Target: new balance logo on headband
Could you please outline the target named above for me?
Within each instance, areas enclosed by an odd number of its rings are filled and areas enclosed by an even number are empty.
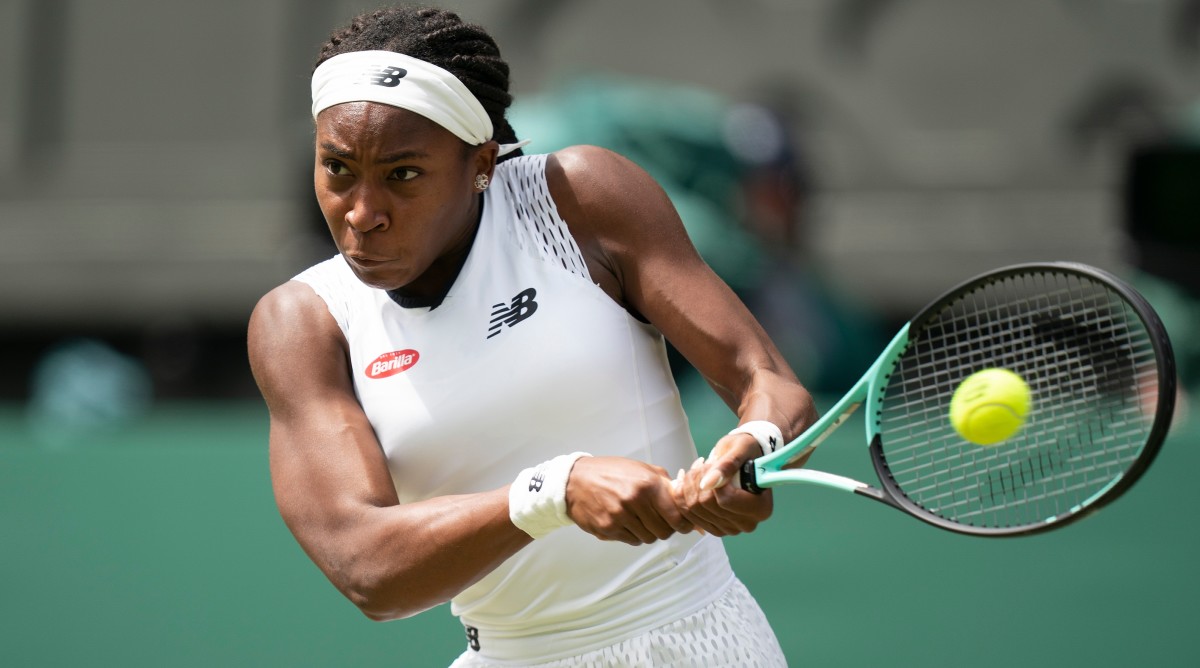
[[[394,87],[398,85],[401,79],[407,75],[407,70],[399,67],[391,66],[378,66],[369,68],[363,72],[363,76],[369,84],[387,87]]]

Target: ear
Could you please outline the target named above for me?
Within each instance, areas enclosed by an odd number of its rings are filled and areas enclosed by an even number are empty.
[[[471,163],[473,167],[472,175],[477,175],[481,174],[486,175],[489,181],[491,180],[498,157],[499,147],[499,143],[494,140],[489,140],[475,149],[474,154],[471,158]]]

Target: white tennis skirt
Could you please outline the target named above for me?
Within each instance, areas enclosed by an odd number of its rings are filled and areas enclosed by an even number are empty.
[[[468,648],[449,668],[508,668],[512,666],[526,666],[530,668],[636,668],[659,667],[686,668],[771,668],[786,667],[787,663],[777,640],[762,610],[740,580],[735,579],[726,592],[712,603],[691,615],[606,647],[576,656],[540,663],[497,662],[486,660]]]

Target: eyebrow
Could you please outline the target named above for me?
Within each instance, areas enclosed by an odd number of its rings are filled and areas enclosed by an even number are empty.
[[[428,153],[417,150],[404,150],[398,152],[381,156],[376,160],[376,164],[390,164],[406,160],[429,157]],[[354,156],[352,152],[335,145],[329,142],[321,142],[320,147],[324,150],[340,158],[348,160],[353,160]]]

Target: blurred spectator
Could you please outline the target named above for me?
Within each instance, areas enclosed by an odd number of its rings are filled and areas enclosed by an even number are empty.
[[[739,158],[742,167],[738,185],[738,203],[733,220],[751,232],[757,241],[759,270],[756,281],[743,298],[807,386],[814,391],[844,392],[861,376],[885,342],[877,317],[827,280],[816,257],[811,254],[809,206],[813,184],[798,143],[792,136],[784,118],[766,106],[739,103],[730,108],[725,125],[725,142]]]
[[[1131,152],[1127,165],[1124,196],[1124,228],[1132,244],[1132,263],[1137,270],[1133,283],[1158,312],[1172,340],[1181,384],[1188,388],[1200,387],[1200,239],[1200,123],[1190,136],[1187,132],[1170,141],[1141,146]]]
[[[636,162],[661,184],[678,210],[697,249],[713,269],[740,295],[757,282],[758,246],[750,233],[730,223],[742,166],[725,143],[722,130],[728,106],[720,97],[703,90],[676,84],[619,77],[581,76],[558,88],[516,100],[509,114],[520,139],[533,140],[529,150],[544,154],[576,144],[591,144],[611,149]]]
[[[57,447],[81,444],[88,439],[127,425],[144,415],[152,402],[152,384],[148,373],[139,362],[118,352],[108,345],[95,339],[78,339],[66,342],[50,350],[38,362],[34,371],[29,403],[27,407],[30,432],[45,445]]]

